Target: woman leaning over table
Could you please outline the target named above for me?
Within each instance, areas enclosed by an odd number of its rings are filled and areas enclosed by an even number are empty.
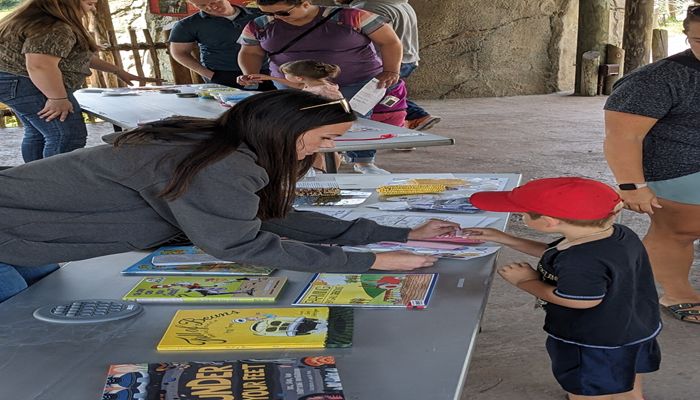
[[[385,23],[380,16],[360,9],[317,6],[306,0],[258,0],[257,4],[264,15],[248,23],[238,41],[242,46],[237,60],[244,74],[238,79],[241,85],[259,83],[247,75],[258,74],[265,55],[269,56],[271,75],[283,79],[284,75],[278,68],[288,62],[309,59],[340,66],[341,74],[335,80],[345,98],[350,99],[372,78],[377,78],[379,88],[388,88],[398,82],[402,55],[402,44],[390,25]],[[347,152],[356,172],[380,174],[389,173],[374,165],[375,150]],[[291,42],[305,32],[309,32],[296,42]]]
[[[634,212],[650,214],[651,222],[644,244],[649,254],[655,278],[664,291],[660,301],[662,307],[676,318],[693,323],[700,323],[700,293],[689,283],[689,275],[694,256],[693,242],[700,237],[700,5],[689,7],[684,24],[684,32],[687,36],[690,49],[636,70],[618,81],[605,107],[605,154],[609,165],[620,187],[620,194],[627,208]]]
[[[25,132],[22,144],[22,155],[25,162],[31,161],[85,147],[87,133],[80,107],[72,93],[82,85],[91,68],[114,73],[123,81],[144,80],[98,58],[95,54],[98,47],[81,21],[95,9],[96,0],[26,0],[14,11],[0,21],[0,102],[7,104],[16,114],[24,126]]]
[[[218,258],[291,270],[319,272],[363,272],[370,269],[407,270],[433,265],[437,258],[404,252],[391,252],[378,254],[345,252],[341,247],[327,244],[355,245],[387,240],[423,239],[453,232],[460,227],[452,222],[434,220],[412,230],[383,226],[366,219],[346,221],[315,212],[298,212],[291,209],[296,181],[308,171],[318,149],[334,146],[333,140],[345,133],[355,119],[347,103],[328,100],[316,95],[296,90],[278,90],[254,95],[238,103],[216,120],[181,118],[155,122],[128,132],[112,134],[104,139],[115,143],[79,150],[0,171],[0,265],[18,271],[31,270],[37,266],[159,246],[184,233],[194,244]]]

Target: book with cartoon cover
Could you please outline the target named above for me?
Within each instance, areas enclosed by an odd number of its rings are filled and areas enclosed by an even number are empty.
[[[207,350],[255,349],[278,348],[304,348],[349,347],[352,341],[353,323],[352,309],[317,307],[305,308],[262,308],[178,310],[157,346],[157,350],[180,350],[184,351]]]
[[[364,307],[413,307],[426,308],[437,281],[437,274],[355,274],[317,273],[298,297],[293,304],[317,306],[322,305]]]
[[[153,257],[165,255],[198,254],[205,254],[202,250],[195,246],[165,246],[160,248],[121,272],[125,275],[215,275],[219,276],[226,275],[269,275],[276,269],[271,267],[257,266],[235,263],[196,265],[176,265],[158,266],[154,265],[152,261]]]
[[[201,362],[171,362],[110,365],[101,400],[110,400],[219,399],[313,400],[345,400],[343,390],[334,356],[309,356],[298,358],[260,359]]]
[[[286,281],[286,277],[266,277],[244,276],[216,277],[171,277],[161,276],[144,278],[137,284],[124,296],[123,300],[137,301],[143,303],[160,303],[173,302],[196,303],[236,303],[240,302],[255,303],[274,303]]]

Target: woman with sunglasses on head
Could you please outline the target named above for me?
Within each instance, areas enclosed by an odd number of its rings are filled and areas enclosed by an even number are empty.
[[[402,55],[401,42],[392,28],[379,16],[361,9],[318,6],[307,0],[258,0],[257,4],[264,15],[250,22],[243,31],[239,41],[242,46],[238,56],[238,62],[244,74],[239,79],[239,85],[258,84],[259,80],[247,76],[259,73],[265,55],[269,56],[271,75],[283,79],[283,73],[278,69],[282,64],[293,61],[311,59],[340,66],[341,73],[335,80],[345,98],[350,99],[372,78],[378,79],[380,88],[389,88],[398,82]],[[355,172],[384,174],[389,173],[374,165],[375,150],[347,152],[354,165]]]
[[[328,100],[316,95],[296,90],[282,90],[258,94],[241,101],[216,120],[188,118],[169,119],[148,124],[131,131],[108,135],[105,140],[114,144],[92,147],[18,166],[0,172],[0,266],[15,273],[0,278],[19,280],[22,273],[44,265],[160,246],[183,233],[196,245],[217,258],[290,270],[322,272],[363,272],[369,269],[407,270],[434,265],[436,258],[403,252],[377,254],[344,252],[341,247],[326,244],[352,245],[388,240],[422,239],[453,232],[459,227],[453,222],[433,221],[412,230],[382,226],[365,219],[346,221],[313,212],[292,211],[296,181],[310,168],[315,153],[325,147],[332,147],[334,139],[344,134],[356,118],[345,102]],[[15,294],[6,292],[0,294],[0,300]]]
[[[7,104],[17,116],[24,126],[25,133],[22,144],[23,160],[27,162],[85,147],[87,132],[79,105],[72,92],[81,87],[91,68],[116,74],[123,81],[144,80],[100,59],[96,55],[98,47],[91,35],[82,23],[83,19],[95,10],[96,0],[26,0],[0,22],[0,102]]]
[[[652,220],[649,229],[643,241],[649,254],[655,278],[664,291],[659,301],[664,309],[680,320],[700,324],[700,293],[688,280],[694,256],[693,244],[700,236],[700,4],[689,7],[683,26],[691,49],[635,70],[618,81],[605,106],[605,154],[609,165],[619,185],[620,193],[626,207],[635,212],[648,214]]]

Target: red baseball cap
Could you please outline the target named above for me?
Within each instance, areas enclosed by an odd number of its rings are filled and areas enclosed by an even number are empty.
[[[477,208],[489,211],[512,212],[531,212],[557,218],[562,218],[574,220],[592,220],[601,219],[613,214],[621,199],[618,193],[609,186],[594,180],[576,177],[559,177],[533,180],[510,191],[480,192],[473,194],[470,198],[470,202]]]

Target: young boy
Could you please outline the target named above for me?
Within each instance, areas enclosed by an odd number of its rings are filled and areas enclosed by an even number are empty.
[[[540,232],[560,234],[564,237],[549,244],[515,237],[494,229],[469,228],[464,231],[471,237],[503,244],[521,252],[541,258],[535,271],[527,262],[512,263],[499,268],[498,273],[511,284],[536,296],[546,312],[544,329],[549,335],[546,345],[555,378],[567,392],[570,400],[590,399],[603,400],[643,400],[640,374],[659,370],[660,352],[655,338],[661,330],[658,299],[648,257],[638,236],[627,227],[612,223],[622,205],[619,195],[609,186],[590,179],[566,177],[534,180],[509,192],[482,192],[472,195],[470,202],[482,210],[523,213],[523,221],[529,227]]]

